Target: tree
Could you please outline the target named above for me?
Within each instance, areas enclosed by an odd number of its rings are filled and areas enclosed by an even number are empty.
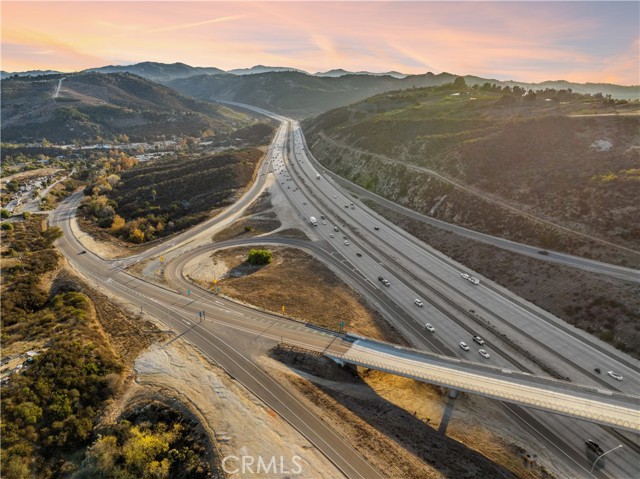
[[[13,224],[6,222],[4,222],[0,224],[0,228],[5,231],[11,231],[14,229]]]
[[[454,88],[459,89],[463,89],[467,88],[467,85],[465,80],[464,77],[457,77],[454,82],[453,84]]]
[[[122,217],[116,214],[113,219],[113,221],[111,225],[111,231],[115,233],[119,231],[125,226],[126,222]]]
[[[0,209],[0,217],[4,219],[10,218],[11,217],[11,213],[8,210],[4,209]]]

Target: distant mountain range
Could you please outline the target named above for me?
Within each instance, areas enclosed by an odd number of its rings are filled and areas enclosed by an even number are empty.
[[[384,76],[389,76],[401,79],[410,75],[402,73],[395,71],[391,71],[387,72],[379,73],[364,71],[353,72],[342,69],[333,69],[325,72],[316,72],[313,76],[328,77],[338,77],[348,75],[361,75]]]
[[[131,65],[94,68],[79,73],[130,73],[168,86],[188,96],[208,101],[225,100],[251,104],[281,113],[297,117],[304,117],[317,114],[361,100],[374,95],[390,91],[443,85],[452,82],[459,76],[451,73],[408,75],[398,72],[373,73],[364,71],[354,72],[338,69],[312,74],[295,68],[258,65],[250,68],[225,71],[212,67],[194,67],[181,63],[168,64],[153,62],[144,62]],[[538,84],[482,78],[477,76],[466,75],[464,78],[468,86],[490,84],[536,90],[552,89],[561,90],[571,90],[578,93],[610,95],[614,99],[640,100],[640,88],[636,86],[625,86],[592,83],[580,84],[560,80],[543,82]],[[50,71],[33,71],[29,72],[11,73],[2,72],[2,79],[15,75],[22,78],[44,75],[51,79],[66,77],[71,78],[79,75]]]
[[[194,67],[180,62],[169,64],[154,62],[142,62],[131,65],[112,65],[87,69],[79,73],[85,73],[89,72],[110,73],[124,72],[136,74],[154,81],[162,82],[178,78],[184,78],[204,74],[221,74],[226,73],[236,75],[247,75],[274,72],[298,72],[315,76],[337,77],[351,74],[381,76],[387,75],[402,79],[408,75],[398,72],[375,73],[364,71],[352,72],[341,69],[335,69],[324,72],[318,72],[314,74],[296,68],[288,67],[257,65],[250,68],[240,68],[226,71],[215,67]],[[21,76],[35,76],[57,74],[65,74],[65,72],[50,70],[33,70],[24,72],[12,72],[0,71],[0,78],[5,78],[16,75]]]

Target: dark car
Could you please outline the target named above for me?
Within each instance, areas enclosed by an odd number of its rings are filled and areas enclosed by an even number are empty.
[[[538,254],[543,255],[549,255],[549,252],[545,250],[540,250],[539,249]]]
[[[374,230],[378,231],[380,228],[378,226],[374,226]]]
[[[382,276],[378,276],[378,280],[381,281],[383,281],[384,278]]]
[[[589,439],[585,441],[585,444],[588,450],[599,456],[603,455],[604,453],[603,449],[597,443],[590,439]]]
[[[358,252],[356,252],[356,254],[358,257],[362,257],[362,253]]]

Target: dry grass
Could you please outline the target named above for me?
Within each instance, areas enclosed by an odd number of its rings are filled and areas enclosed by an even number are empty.
[[[253,267],[244,263],[250,248],[246,247],[214,252],[214,259],[223,261],[231,271],[218,284],[223,295],[243,301],[272,312],[281,313],[284,304],[286,316],[332,329],[338,329],[340,321],[345,323],[345,330],[374,338],[402,344],[407,344],[399,333],[389,326],[379,314],[369,309],[360,298],[356,297],[353,291],[329,269],[306,253],[292,248],[269,248],[273,253],[273,262],[263,267]]]

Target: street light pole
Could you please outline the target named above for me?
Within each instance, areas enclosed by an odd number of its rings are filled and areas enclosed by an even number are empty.
[[[600,459],[607,454],[614,451],[615,450],[623,447],[623,445],[619,445],[610,450],[605,452],[601,455],[596,458],[592,466],[590,473],[592,473],[598,460]]]

